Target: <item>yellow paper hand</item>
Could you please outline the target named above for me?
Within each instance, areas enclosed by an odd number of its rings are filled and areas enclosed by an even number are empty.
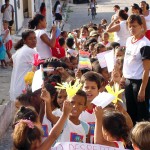
[[[81,87],[82,85],[79,81],[79,79],[77,79],[74,84],[75,85],[71,85],[71,82],[67,83],[67,82],[61,84],[57,83],[58,86],[55,86],[55,88],[62,89],[66,89],[66,90],[68,97],[69,101],[73,96],[75,96],[77,92]]]
[[[118,100],[122,102],[123,102],[119,97],[118,99],[119,94],[120,94],[125,90],[123,89],[119,90],[119,85],[116,83],[114,86],[114,88],[108,85],[105,87],[108,93],[113,94],[111,95],[115,96],[115,98],[112,102],[115,104],[116,104]]]

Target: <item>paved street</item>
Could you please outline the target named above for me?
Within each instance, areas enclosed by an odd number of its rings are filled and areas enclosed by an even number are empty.
[[[91,21],[91,16],[88,16],[87,8],[88,10],[88,4],[69,4],[71,12],[69,14],[69,18],[65,26],[64,25],[64,29],[68,31],[81,26]],[[97,6],[97,12],[96,19],[92,22],[95,23],[99,23],[101,19],[105,18],[106,19],[110,22],[110,17],[111,19],[112,14],[114,14],[113,10],[113,6],[116,4],[117,4],[123,8],[126,6],[130,7],[132,3],[138,3],[141,1],[137,0],[97,0],[98,5]],[[12,68],[10,67],[7,69],[1,69],[0,67],[0,105],[5,100],[9,100],[9,88],[11,73]],[[7,132],[4,136],[0,142],[0,150],[9,150],[12,148],[11,135],[11,127],[10,127]],[[150,0],[148,0],[146,1],[150,3]]]

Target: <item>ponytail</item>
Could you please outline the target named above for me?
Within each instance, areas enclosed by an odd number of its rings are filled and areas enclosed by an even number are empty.
[[[21,48],[24,44],[23,39],[20,40],[15,44],[14,49],[17,50]]]
[[[43,134],[41,130],[36,127],[35,124],[33,128],[32,128],[26,123],[21,120],[22,121],[18,122],[19,123],[15,125],[15,128],[13,132],[13,143],[16,149],[17,148],[19,150],[30,150],[32,145],[33,141],[38,140],[40,140]]]
[[[40,14],[36,14],[33,19],[31,19],[28,23],[28,28],[30,29],[34,29],[38,26],[39,22],[45,18],[44,16]]]

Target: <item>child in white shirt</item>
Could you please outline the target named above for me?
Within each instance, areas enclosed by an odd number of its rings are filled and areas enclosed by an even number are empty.
[[[57,140],[57,142],[89,142],[88,134],[89,130],[89,125],[86,123],[80,120],[79,121],[79,117],[83,110],[85,110],[85,108],[87,100],[86,93],[84,92],[85,91],[79,90],[73,98],[71,99],[70,100],[73,108],[71,113],[70,113],[69,117],[66,122],[64,126],[64,128],[61,134]],[[45,100],[46,109],[46,113],[47,117],[51,122],[55,123],[57,122],[59,118],[52,114],[50,106],[50,99],[52,98],[49,98],[46,102]]]
[[[102,80],[101,82],[102,78],[103,77],[98,74],[98,73],[91,71],[90,71],[86,73],[81,77],[81,81],[83,84],[83,91],[85,91],[87,96],[87,105],[86,110],[81,113],[80,118],[83,122],[84,121],[90,125],[90,143],[93,143],[94,141],[94,137],[95,121],[95,116],[93,110],[95,106],[91,103],[94,98],[98,95],[101,90]]]

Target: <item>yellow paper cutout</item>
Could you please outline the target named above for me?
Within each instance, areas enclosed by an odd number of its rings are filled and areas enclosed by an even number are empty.
[[[119,97],[118,99],[119,94],[120,94],[125,90],[123,89],[119,90],[119,84],[115,83],[117,84],[114,84],[114,88],[109,85],[108,85],[105,87],[108,93],[113,94],[111,95],[115,96],[115,98],[112,102],[115,104],[116,104],[118,100],[122,102],[123,102]]]
[[[74,96],[75,96],[77,92],[82,86],[82,85],[79,81],[79,79],[77,79],[74,84],[75,85],[71,85],[71,82],[67,83],[67,82],[60,84],[58,83],[56,84],[59,85],[54,87],[60,89],[65,89],[67,93],[67,95],[69,100]]]
[[[32,81],[34,76],[34,72],[30,71],[32,72],[27,72],[27,73],[24,77],[25,84],[28,85],[32,85]]]

